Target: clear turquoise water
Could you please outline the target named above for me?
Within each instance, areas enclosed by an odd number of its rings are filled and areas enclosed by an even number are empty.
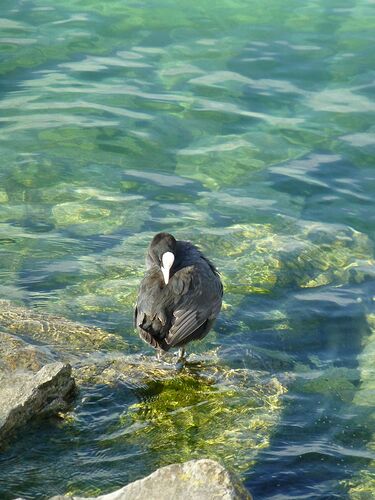
[[[375,487],[375,377],[374,252],[374,54],[375,6],[373,1],[226,0],[193,2],[163,0],[143,2],[83,0],[42,1],[3,0],[0,16],[0,296],[39,311],[51,312],[104,328],[129,341],[129,354],[150,353],[132,331],[132,309],[147,243],[154,231],[167,230],[198,243],[217,264],[225,281],[225,307],[213,333],[194,349],[206,364],[213,361],[225,374],[226,386],[217,378],[207,388],[196,375],[152,382],[137,391],[123,383],[87,383],[82,388],[68,423],[46,422],[43,429],[31,427],[24,439],[0,456],[0,498],[41,498],[64,492],[84,494],[106,492],[142,476],[167,463],[202,456],[217,458],[239,473],[256,499],[371,498]],[[277,380],[283,388],[272,400],[251,395],[254,373],[259,379],[258,396],[269,382]]]

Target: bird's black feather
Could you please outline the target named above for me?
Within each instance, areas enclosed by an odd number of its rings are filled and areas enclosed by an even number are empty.
[[[137,303],[135,310],[135,325],[142,339],[155,348],[161,349],[166,351],[173,347],[181,347],[191,341],[203,338],[211,328],[221,308],[223,290],[218,272],[211,262],[191,243],[182,241],[177,241],[167,233],[159,233],[150,244],[146,259],[148,269],[140,285]],[[162,259],[162,252],[171,251],[175,256],[174,264],[171,269],[169,283],[165,284],[160,267]]]

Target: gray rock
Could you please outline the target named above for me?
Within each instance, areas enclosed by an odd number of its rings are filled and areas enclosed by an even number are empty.
[[[47,364],[35,374],[25,371],[6,371],[0,372],[0,446],[7,440],[12,433],[31,419],[37,416],[47,416],[62,411],[67,408],[67,400],[74,390],[75,384],[74,380],[71,375],[71,366],[58,362]]]
[[[206,459],[193,460],[180,464],[174,464],[160,468],[146,478],[135,481],[112,493],[96,497],[96,500],[211,500],[251,500],[251,496],[244,488],[238,479],[231,474],[221,465],[215,461]],[[51,500],[83,500],[83,497],[54,496]],[[93,500],[92,496],[85,500]]]

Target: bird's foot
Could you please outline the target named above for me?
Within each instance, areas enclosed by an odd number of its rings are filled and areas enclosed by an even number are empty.
[[[178,358],[176,364],[176,369],[179,370],[180,370],[185,366],[187,359],[185,348],[180,348],[178,352]]]
[[[173,364],[171,357],[167,352],[162,350],[163,349],[157,349],[156,357],[157,363],[161,365],[165,368],[170,368],[174,365]]]
[[[164,356],[165,352],[160,349],[157,349],[156,358],[158,362],[164,362]]]

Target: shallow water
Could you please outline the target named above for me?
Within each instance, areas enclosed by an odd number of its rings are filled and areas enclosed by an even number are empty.
[[[42,312],[51,312],[109,330],[128,342],[128,356],[153,355],[132,330],[132,309],[143,268],[143,256],[152,233],[165,229],[197,243],[217,263],[225,285],[225,305],[213,333],[193,348],[192,364],[182,375],[155,374],[139,386],[129,383],[120,360],[103,377],[85,377],[75,408],[66,420],[28,428],[27,435],[0,456],[0,497],[6,500],[16,497],[41,498],[60,493],[94,494],[105,492],[150,473],[158,466],[204,456],[216,458],[239,473],[256,499],[371,498],[375,487],[375,375],[373,365],[375,351],[374,278],[374,48],[375,6],[373,0],[299,2],[295,0],[191,2],[149,1],[145,3],[89,0],[33,1],[3,0],[0,16],[0,148],[0,297]],[[105,359],[112,354],[103,349],[98,355]]]

